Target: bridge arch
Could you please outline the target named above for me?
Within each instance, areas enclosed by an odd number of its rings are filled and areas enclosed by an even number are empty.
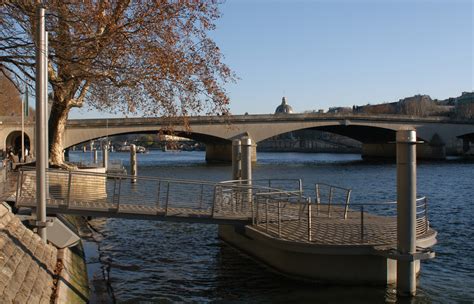
[[[173,135],[193,140],[199,142],[205,143],[214,142],[225,144],[225,143],[229,143],[232,141],[225,139],[210,135],[193,132],[185,131],[174,131],[172,132],[160,130],[137,131],[127,132],[113,133],[109,133],[104,136],[88,137],[84,140],[80,142],[72,141],[68,142],[68,144],[64,149],[70,148],[73,146],[88,143],[86,142],[97,140],[106,137],[134,134],[156,134],[160,133],[168,135]]]

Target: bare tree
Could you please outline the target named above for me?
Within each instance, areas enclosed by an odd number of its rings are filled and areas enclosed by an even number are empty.
[[[49,122],[51,163],[63,165],[63,136],[69,111],[86,103],[91,106],[114,112],[126,112],[135,109],[144,115],[180,116],[184,117],[198,113],[228,113],[229,99],[222,85],[235,79],[233,72],[222,62],[222,53],[207,34],[215,27],[214,22],[219,16],[217,1],[128,0],[96,1],[71,1],[53,0],[44,2],[47,12],[47,29],[49,33],[49,64],[48,69],[49,85],[53,92],[53,102]],[[35,30],[35,6],[32,1],[20,0],[0,1],[0,65],[18,79],[28,78],[31,84],[34,79],[34,51],[33,34]]]

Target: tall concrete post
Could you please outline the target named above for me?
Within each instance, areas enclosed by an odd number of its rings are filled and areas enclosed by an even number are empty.
[[[131,146],[130,144],[130,175],[132,176],[131,181],[132,183],[136,183],[137,179],[136,180],[137,172],[137,160],[136,149],[136,145],[132,144]]]
[[[402,130],[396,132],[397,172],[397,248],[401,256],[408,256],[416,252],[416,142],[416,132],[413,130]],[[416,278],[415,261],[397,260],[397,291],[400,296],[414,296],[416,293]]]
[[[108,145],[103,145],[103,151],[102,158],[103,166],[107,171],[108,164],[108,160],[109,156],[108,153],[109,155]]]
[[[241,142],[241,151],[242,155],[241,160],[242,172],[241,177],[245,180],[249,180],[248,184],[251,184],[252,174],[252,142],[251,138],[244,136],[246,137],[242,137]]]
[[[36,184],[37,218],[38,234],[44,243],[47,242],[46,219],[46,195],[47,191],[46,186],[46,158],[44,154],[47,142],[45,125],[46,121],[46,113],[44,103],[46,102],[45,97],[46,82],[45,75],[45,59],[46,55],[45,51],[45,9],[38,5],[36,13],[37,22],[36,37],[36,81],[35,85],[36,95],[36,107],[35,144],[36,156]]]
[[[245,200],[248,204],[252,204],[252,189],[250,189],[252,182],[252,140],[246,136],[241,138],[241,167],[242,165],[241,174],[241,179],[244,180],[242,184],[250,186],[247,191]]]
[[[94,164],[97,164],[98,162],[98,151],[99,150],[95,149],[93,151],[93,160]]]
[[[241,179],[242,161],[242,154],[241,141],[238,139],[234,139],[232,143],[232,180],[236,180]]]

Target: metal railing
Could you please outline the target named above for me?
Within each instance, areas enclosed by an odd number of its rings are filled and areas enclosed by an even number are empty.
[[[390,202],[354,204],[349,207],[346,203],[334,204],[312,203],[310,198],[294,196],[289,196],[282,199],[277,196],[267,196],[263,193],[258,195],[255,204],[256,211],[252,220],[256,227],[270,235],[283,239],[325,244],[356,244],[379,245],[395,244],[397,240],[397,202]],[[421,236],[429,231],[429,223],[427,213],[428,202],[425,196],[416,200],[416,235]],[[330,218],[326,212],[320,212],[319,207],[323,210],[333,210]]]
[[[89,210],[95,211],[148,214],[167,216],[222,218],[240,219],[249,221],[252,217],[254,196],[262,192],[278,191],[281,197],[286,191],[272,189],[264,186],[243,184],[239,181],[216,182],[174,179],[155,177],[133,176],[121,174],[105,174],[93,172],[47,169],[48,186],[47,205],[55,208]],[[17,191],[17,205],[35,207],[36,181],[36,171],[32,168],[24,167],[19,172],[19,179]],[[264,184],[273,183],[267,180]],[[130,182],[136,178],[136,183]],[[296,191],[300,196],[300,191]]]
[[[308,197],[304,196],[298,180],[278,180],[289,190],[267,187],[275,185],[274,181],[265,180],[253,181],[238,181],[212,182],[123,175],[105,174],[75,171],[65,171],[50,169],[47,171],[48,187],[47,203],[50,208],[83,210],[86,215],[88,211],[102,211],[104,215],[118,213],[140,214],[173,217],[198,217],[212,219],[227,219],[248,222],[252,222],[253,227],[275,237],[298,242],[306,242],[326,244],[352,244],[373,245],[392,244],[396,243],[397,227],[397,202],[349,204],[351,190],[325,184],[332,196],[331,200],[323,199],[320,183],[315,203]],[[17,205],[35,207],[36,171],[24,167],[18,172]],[[429,229],[427,212],[428,204],[426,197],[416,199],[416,236],[424,235]],[[342,200],[336,200],[335,190],[343,192]],[[136,183],[132,183],[131,179],[136,179]]]
[[[344,218],[347,218],[347,214],[350,201],[350,196],[353,189],[350,189],[323,183],[315,183],[315,193],[316,197],[315,199],[318,216],[321,210],[321,205],[324,205],[324,202],[326,202],[327,208],[326,213],[328,217],[331,217],[331,206],[333,205],[344,204]]]

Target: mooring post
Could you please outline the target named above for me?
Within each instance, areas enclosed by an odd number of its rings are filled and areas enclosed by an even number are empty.
[[[35,126],[36,130],[35,138],[36,148],[36,186],[37,218],[36,225],[38,230],[38,234],[44,243],[47,243],[46,217],[46,197],[47,193],[46,158],[44,154],[46,150],[47,136],[45,127],[47,114],[46,113],[46,107],[43,105],[47,102],[45,92],[47,88],[45,69],[47,68],[45,62],[46,53],[45,42],[46,38],[45,29],[45,9],[39,5],[36,12],[37,23],[36,32],[36,81],[35,85],[36,93],[36,122]]]
[[[242,150],[241,141],[238,139],[234,139],[232,143],[232,180],[237,180],[241,179],[242,161]]]
[[[107,171],[108,165],[108,159],[109,157],[108,152],[109,154],[108,145],[106,144],[104,145],[103,146],[103,151],[102,158],[103,166]]]
[[[416,132],[413,130],[401,130],[396,132],[397,179],[397,240],[398,252],[403,256],[408,256],[416,253],[416,142]],[[416,293],[416,281],[415,262],[408,259],[397,260],[397,293],[402,296],[414,296]]]
[[[137,160],[136,149],[136,145],[132,144],[131,146],[130,144],[130,175],[132,176],[131,181],[132,183],[136,183],[137,179],[136,177],[137,175]]]
[[[251,187],[252,183],[252,142],[251,138],[245,136],[241,138],[241,148],[242,152],[241,163],[242,168],[241,169],[241,177],[244,181],[243,180],[243,184],[248,186],[246,198],[247,203],[251,204],[252,200],[252,191]]]

